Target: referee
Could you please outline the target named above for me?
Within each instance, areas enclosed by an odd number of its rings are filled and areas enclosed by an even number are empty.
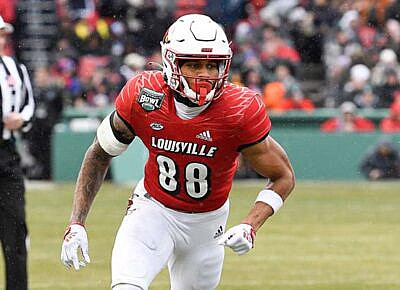
[[[6,273],[6,290],[27,290],[27,252],[26,245],[27,229],[25,221],[25,202],[24,198],[25,190],[22,169],[20,165],[20,158],[17,152],[15,142],[15,134],[19,131],[28,131],[30,127],[30,122],[34,112],[34,101],[28,73],[24,65],[18,63],[12,58],[4,55],[8,34],[12,33],[13,27],[4,21],[0,15],[0,239],[5,259]]]

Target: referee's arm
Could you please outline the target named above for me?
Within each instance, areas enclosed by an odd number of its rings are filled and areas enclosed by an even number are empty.
[[[22,96],[21,97],[25,100],[21,107],[20,108],[20,113],[24,122],[21,128],[23,132],[26,132],[30,130],[31,126],[31,124],[34,112],[35,105],[32,88],[28,73],[26,67],[22,64],[20,64],[21,69],[23,74],[23,89],[21,92]]]

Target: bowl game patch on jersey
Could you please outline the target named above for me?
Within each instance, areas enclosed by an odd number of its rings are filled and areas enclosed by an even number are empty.
[[[162,103],[164,99],[165,95],[164,93],[155,91],[148,88],[142,88],[139,95],[137,99],[137,101],[144,110],[149,111],[153,111],[161,108]]]

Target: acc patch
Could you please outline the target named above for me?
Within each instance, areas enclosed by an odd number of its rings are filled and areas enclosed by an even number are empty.
[[[165,96],[165,94],[160,92],[155,91],[147,88],[143,88],[140,92],[137,101],[143,109],[150,112],[161,108],[162,103]]]
[[[165,127],[161,124],[156,122],[154,122],[150,124],[150,127],[154,130],[158,131],[163,129]]]

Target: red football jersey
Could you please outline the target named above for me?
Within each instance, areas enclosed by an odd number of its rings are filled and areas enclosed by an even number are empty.
[[[149,155],[145,168],[144,184],[147,192],[154,198],[169,208],[186,212],[202,212],[214,210],[222,206],[227,199],[230,191],[237,166],[237,160],[240,150],[246,146],[261,141],[268,135],[271,125],[266,109],[261,99],[251,90],[228,83],[219,98],[213,100],[209,107],[197,116],[189,120],[183,120],[177,116],[172,91],[164,81],[162,73],[157,71],[146,71],[129,80],[120,93],[116,100],[116,111],[132,128],[134,132],[143,142],[149,151]]]

